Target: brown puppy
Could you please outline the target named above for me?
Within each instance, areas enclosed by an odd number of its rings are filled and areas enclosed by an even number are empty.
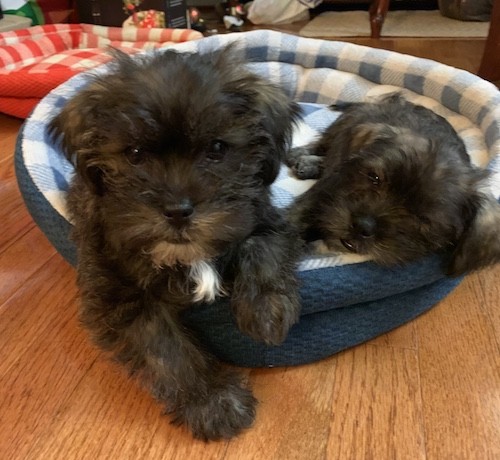
[[[94,77],[86,87],[69,101],[50,126],[77,170],[67,198],[78,249],[78,281],[81,292],[81,320],[96,343],[138,376],[173,415],[174,421],[187,424],[195,436],[206,440],[231,437],[253,423],[256,401],[237,373],[223,367],[215,358],[201,349],[179,318],[180,311],[200,301],[212,302],[218,295],[230,296],[235,319],[242,332],[267,344],[280,344],[299,316],[299,302],[294,270],[298,255],[296,235],[271,203],[269,187],[276,176],[290,139],[297,108],[280,89],[246,70],[229,49],[214,55],[178,54],[172,51],[134,59],[121,54],[111,72]]]
[[[388,266],[411,261],[431,252],[452,248],[452,254],[447,271],[456,275],[500,261],[500,206],[491,194],[486,191],[488,173],[472,166],[462,141],[448,122],[430,110],[407,101],[398,95],[391,95],[373,103],[355,103],[337,107],[344,112],[324,133],[320,139],[309,147],[293,149],[288,154],[287,162],[301,179],[320,178],[289,210],[291,220],[299,225],[302,236],[306,241],[322,240],[329,250],[335,252],[348,252],[365,255],[377,263]]]

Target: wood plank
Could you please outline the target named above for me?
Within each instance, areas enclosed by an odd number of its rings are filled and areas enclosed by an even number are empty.
[[[11,117],[5,115],[0,113],[0,128],[2,135],[0,138],[0,166],[5,159],[10,160],[12,157],[12,153],[14,150],[15,141],[17,137],[18,131],[21,126],[23,121],[19,119]],[[0,167],[0,179],[1,179],[4,169],[3,167]]]
[[[29,278],[25,281],[12,297],[0,307],[0,376],[8,373],[10,368],[33,342],[44,336],[50,336],[64,309],[70,309],[72,313],[76,312],[77,307],[75,279],[76,273],[60,256],[54,255]]]
[[[2,223],[2,231],[0,237],[0,253],[13,242],[34,226],[34,224],[24,204],[19,192],[14,170],[13,157],[13,153],[19,127],[21,126],[21,120],[13,118],[0,114],[0,124],[1,128],[0,145],[0,220]]]
[[[12,158],[8,157],[0,160],[0,188],[4,187],[8,183],[15,181],[15,176],[14,169],[12,166]],[[1,144],[0,147],[1,150]]]
[[[22,238],[17,240],[0,253],[0,274],[2,282],[0,285],[0,307],[4,304],[8,298],[12,296],[20,286],[42,266],[56,251],[41,232],[38,228],[32,228]]]
[[[394,330],[373,339],[366,344],[381,346],[411,349],[416,350],[418,345],[417,342],[417,335],[415,322],[411,322],[401,326]]]
[[[485,302],[480,302],[480,306],[488,316],[494,329],[497,343],[500,344],[500,310],[499,306],[500,292],[500,287],[498,281],[500,278],[500,265],[482,271],[476,278],[475,277],[481,288],[481,292]]]
[[[500,360],[499,347],[491,321],[480,305],[487,300],[483,296],[477,280],[478,275],[472,275],[453,292],[446,301],[433,310],[432,315],[425,315],[419,319],[418,325],[420,369],[428,458],[438,460],[448,458],[470,460],[500,459]],[[495,307],[499,308],[497,298]]]
[[[365,344],[340,354],[337,359],[337,371],[334,375],[334,381],[331,425],[326,459],[425,459],[425,439],[421,405],[417,351],[377,346]]]
[[[17,459],[29,458],[28,451],[53,422],[60,407],[69,397],[96,357],[97,353],[89,344],[87,336],[80,328],[76,319],[76,309],[67,304],[60,310],[57,320],[45,329],[46,334],[40,334],[18,357],[5,374],[0,375],[1,400],[0,409],[1,430],[0,434],[2,451],[6,453],[2,458]],[[74,419],[73,423],[77,426],[78,422]]]
[[[0,200],[0,222],[2,222],[2,231],[0,239],[0,252],[2,252],[9,246],[21,237],[36,225],[28,212],[21,197],[16,183],[10,180],[1,187]]]
[[[326,443],[330,429],[332,395],[336,358],[330,358],[311,365],[289,368],[265,369],[252,371],[251,378],[254,392],[260,403],[258,407],[256,422],[252,428],[230,443],[225,459],[240,459],[249,458],[249,446],[251,446],[251,459],[256,460],[264,460],[299,459],[318,460],[326,458]]]
[[[99,458],[122,459],[202,459],[222,459],[226,446],[225,441],[207,444],[193,439],[190,433],[184,428],[171,425],[167,416],[162,415],[162,407],[154,401],[150,395],[125,374],[124,370],[111,363],[101,354],[72,395],[59,410],[56,417],[45,434],[41,436],[29,453],[29,458],[38,459],[83,459],[93,460]]]

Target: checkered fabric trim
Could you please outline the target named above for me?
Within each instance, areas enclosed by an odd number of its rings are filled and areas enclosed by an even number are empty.
[[[338,115],[325,107],[335,102],[366,100],[385,93],[402,90],[407,98],[430,108],[448,119],[463,139],[473,162],[480,167],[490,167],[493,171],[492,192],[498,197],[500,193],[500,93],[495,86],[467,72],[424,59],[347,43],[308,39],[271,31],[255,31],[246,33],[222,35],[176,45],[177,51],[205,53],[223,46],[230,42],[237,41],[241,50],[252,62],[249,66],[255,72],[266,77],[283,86],[294,99],[302,103],[303,119],[294,133],[294,145],[302,145],[317,137]],[[47,122],[85,82],[85,75],[78,75],[48,95],[35,110],[25,127],[22,149],[26,166],[35,184],[59,214],[66,217],[65,194],[73,168],[48,141],[46,135]],[[274,201],[279,207],[287,206],[297,196],[304,192],[314,182],[295,180],[284,166],[272,188]],[[305,270],[361,262],[356,256],[346,255],[331,257],[312,257],[302,262],[301,269]]]
[[[146,29],[107,27],[87,24],[54,24],[7,32],[0,34],[0,73],[6,73],[31,65],[30,72],[45,72],[50,69],[50,65],[64,66],[76,69],[87,69],[101,64],[109,59],[104,50],[109,46],[131,51],[148,50],[190,40],[203,38],[202,34],[196,31],[187,29]]]
[[[86,24],[56,24],[36,27],[0,34],[0,111],[17,117],[26,118],[41,99],[60,84],[79,72],[88,70],[109,61],[111,57],[108,52],[108,47],[112,46],[130,54],[190,40],[202,38],[202,33],[186,29],[138,29],[134,27],[120,28],[97,26]]]

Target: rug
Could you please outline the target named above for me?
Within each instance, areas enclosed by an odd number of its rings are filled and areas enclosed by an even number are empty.
[[[438,10],[426,11],[401,11],[388,11],[382,30],[381,37],[421,37],[454,38],[464,37],[471,38],[486,38],[489,28],[489,22],[460,21],[442,16]],[[300,30],[300,36],[315,38],[320,37],[370,37],[369,15],[367,11],[347,11],[345,12],[326,12],[316,17]]]

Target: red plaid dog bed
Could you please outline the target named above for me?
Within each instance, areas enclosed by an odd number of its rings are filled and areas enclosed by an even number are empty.
[[[25,119],[38,102],[49,92],[75,74],[90,69],[108,61],[110,58],[105,49],[111,46],[130,53],[157,48],[175,43],[202,38],[202,34],[196,31],[187,29],[160,29],[108,27],[85,24],[54,24],[13,31],[0,34],[0,112]]]

